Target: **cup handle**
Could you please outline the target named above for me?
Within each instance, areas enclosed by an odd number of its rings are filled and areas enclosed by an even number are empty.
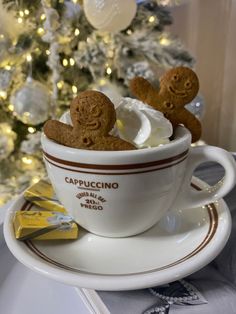
[[[236,163],[234,159],[230,153],[218,147],[211,146],[205,145],[207,146],[202,146],[191,148],[189,154],[187,161],[186,170],[185,176],[177,198],[175,204],[177,206],[183,208],[191,208],[205,205],[215,201],[223,197],[232,189],[236,182]],[[191,180],[194,170],[201,164],[210,161],[216,162],[223,166],[225,173],[224,177],[213,186],[209,187],[204,190],[198,191],[191,187]]]

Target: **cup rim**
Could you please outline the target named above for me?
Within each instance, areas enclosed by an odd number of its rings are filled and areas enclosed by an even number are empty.
[[[175,131],[175,136],[176,138],[168,143],[161,146],[154,147],[148,148],[144,148],[133,150],[111,151],[90,150],[75,148],[70,147],[59,144],[52,140],[51,141],[42,131],[41,142],[43,146],[43,150],[47,151],[47,147],[50,147],[50,150],[53,151],[58,152],[63,150],[63,154],[73,155],[78,154],[90,156],[94,156],[95,152],[97,157],[105,156],[109,157],[115,154],[117,157],[122,156],[129,155],[130,157],[150,153],[162,152],[163,153],[166,151],[173,150],[178,147],[182,143],[183,143],[189,140],[191,144],[191,134],[189,130],[180,124]]]

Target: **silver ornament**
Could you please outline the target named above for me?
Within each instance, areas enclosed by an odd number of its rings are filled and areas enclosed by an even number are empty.
[[[50,101],[50,94],[47,88],[41,83],[30,78],[28,78],[25,84],[14,93],[11,97],[10,101],[14,108],[14,113],[17,118],[21,121],[26,124],[35,125],[39,124],[43,122],[47,119],[49,115]]]
[[[205,111],[205,102],[203,97],[199,94],[188,104],[185,107],[200,120],[203,118]]]
[[[4,69],[0,69],[0,90],[2,91],[6,91],[9,87],[11,82],[12,76],[12,74],[13,72],[9,70]]]
[[[0,123],[0,161],[1,161],[5,159],[11,154],[14,149],[14,142],[17,136],[15,132],[13,131],[12,130],[10,125],[9,124],[4,122],[5,123]]]
[[[33,134],[28,134],[25,140],[21,142],[20,151],[27,154],[35,154],[40,151],[41,147],[41,137],[42,133],[39,131]]]

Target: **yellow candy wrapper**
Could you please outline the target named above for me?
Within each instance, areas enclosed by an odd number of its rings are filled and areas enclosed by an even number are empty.
[[[58,201],[52,186],[47,180],[42,179],[37,183],[33,185],[24,192],[24,198],[42,208],[46,209],[50,211],[55,211],[59,212],[66,213],[66,211],[64,207]]]
[[[74,221],[71,216],[62,213],[50,211],[31,210],[33,211],[17,211],[14,216],[13,223],[16,239],[23,240],[35,239],[40,240],[52,240],[77,239],[79,231],[78,230],[78,225]]]

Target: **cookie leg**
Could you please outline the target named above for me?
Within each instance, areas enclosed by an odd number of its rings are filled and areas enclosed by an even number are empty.
[[[46,136],[50,139],[55,141],[60,144],[67,146],[71,146],[72,132],[72,126],[68,125],[56,120],[48,120],[45,124],[43,128],[43,130]]]

